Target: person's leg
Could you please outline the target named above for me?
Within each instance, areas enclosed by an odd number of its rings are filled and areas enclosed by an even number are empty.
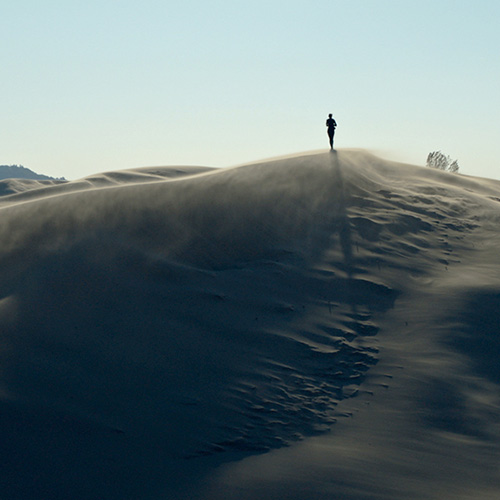
[[[330,131],[328,131],[329,141],[331,148],[332,150],[333,148],[333,138],[334,134]]]

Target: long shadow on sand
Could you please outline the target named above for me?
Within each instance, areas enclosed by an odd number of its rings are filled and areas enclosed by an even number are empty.
[[[354,264],[353,259],[353,250],[351,232],[351,227],[347,211],[347,200],[343,177],[341,171],[337,152],[333,149],[330,153],[332,169],[334,176],[334,181],[338,187],[337,192],[337,216],[338,232],[346,269],[346,273],[350,279],[353,275],[353,268]]]

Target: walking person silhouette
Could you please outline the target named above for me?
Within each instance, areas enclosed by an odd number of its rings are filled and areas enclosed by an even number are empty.
[[[333,146],[335,130],[337,124],[335,120],[332,116],[332,114],[329,114],[329,118],[326,120],[327,132],[329,139],[331,150],[333,150]]]

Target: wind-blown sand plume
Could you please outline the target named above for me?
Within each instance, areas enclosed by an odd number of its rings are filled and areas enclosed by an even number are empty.
[[[5,195],[0,203],[0,326],[0,436],[4,459],[0,479],[6,498],[152,498],[274,499],[289,498],[443,498],[443,492],[452,487],[454,498],[491,498],[499,492],[498,460],[500,435],[497,417],[499,372],[495,361],[500,349],[496,327],[500,279],[497,253],[500,183],[387,162],[359,150],[266,161],[229,169],[166,167],[108,173],[74,182]]]
[[[15,179],[5,179],[0,180],[0,197],[8,197],[31,190],[43,190],[50,186],[57,186],[65,183],[65,181],[51,180],[20,179],[13,178]]]

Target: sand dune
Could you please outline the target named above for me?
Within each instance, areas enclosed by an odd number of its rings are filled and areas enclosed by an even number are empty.
[[[227,169],[196,167],[158,167],[106,173],[63,184],[9,184],[0,194],[0,295],[0,402],[1,490],[5,499],[332,499],[490,499],[500,495],[499,357],[498,312],[500,294],[499,245],[500,183],[385,161],[359,150],[286,157]]]

